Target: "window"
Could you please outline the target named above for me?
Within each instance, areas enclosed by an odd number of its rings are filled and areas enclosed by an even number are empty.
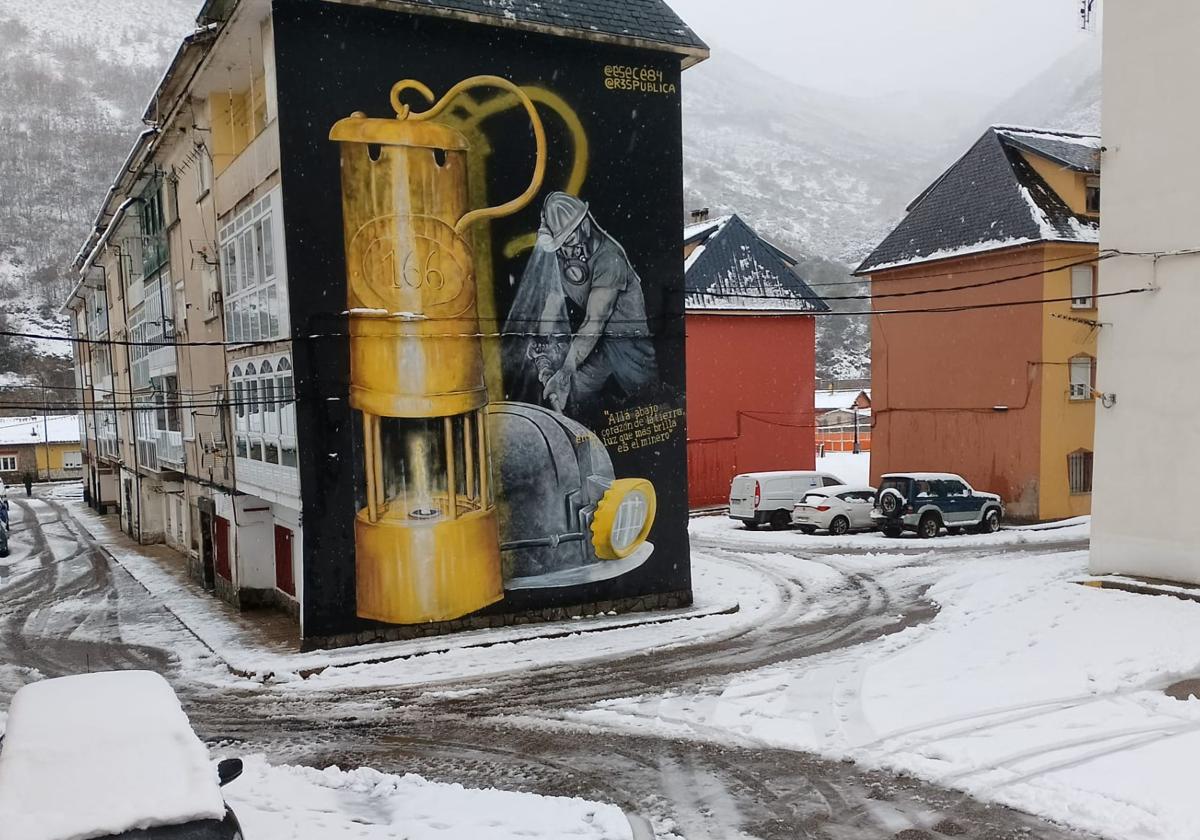
[[[226,339],[232,342],[251,342],[283,338],[287,330],[286,300],[277,237],[281,226],[277,207],[279,191],[275,190],[237,216],[235,221],[221,230],[220,245]]]
[[[0,455],[0,472],[13,472],[17,471],[17,456],[14,454],[6,454],[4,455]]]
[[[1069,394],[1070,400],[1091,400],[1094,387],[1095,360],[1089,356],[1078,356],[1069,361],[1070,379]]]
[[[1100,212],[1100,180],[1099,176],[1087,176],[1085,189],[1086,197],[1086,205],[1085,209],[1088,214],[1094,214],[1098,215]]]
[[[62,460],[62,468],[65,470],[82,470],[82,455],[81,451],[68,451],[63,453]]]
[[[970,492],[968,487],[960,481],[952,480],[944,480],[940,483],[942,487],[942,495],[946,497],[965,498],[969,496]]]
[[[828,487],[829,486],[836,486],[841,483],[836,479],[829,476],[823,476],[823,485]]]
[[[1095,266],[1091,265],[1072,266],[1071,273],[1071,294],[1072,300],[1071,305],[1073,309],[1092,309],[1095,305]]]
[[[1068,468],[1070,492],[1074,494],[1092,493],[1093,459],[1093,453],[1086,450],[1079,450],[1068,455]]]
[[[298,467],[293,376],[288,357],[270,357],[232,367],[230,374],[233,402],[230,410],[235,436],[235,452],[237,457],[272,465],[293,468]]]

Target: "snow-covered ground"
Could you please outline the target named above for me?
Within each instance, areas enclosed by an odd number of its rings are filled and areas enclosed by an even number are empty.
[[[1200,701],[1171,700],[1161,691],[1176,680],[1200,674],[1200,605],[1170,598],[1141,596],[1077,585],[1086,572],[1087,552],[1044,554],[1031,551],[967,557],[942,566],[927,595],[942,607],[934,621],[858,647],[746,673],[700,692],[644,696],[606,702],[572,716],[578,722],[739,744],[790,748],[900,771],[1110,837],[1179,840],[1196,837],[1200,803],[1193,794],[1192,757],[1200,746]],[[827,586],[830,576],[824,562],[811,565],[812,587]],[[912,576],[895,557],[893,583]],[[808,574],[809,565],[796,563],[794,574]]]
[[[120,536],[112,519],[98,516],[80,501],[75,484],[41,488],[38,492],[69,501],[72,515],[104,546],[121,565],[217,655],[239,672],[257,675],[291,691],[396,686],[512,672],[550,664],[625,656],[648,650],[696,642],[740,631],[779,605],[774,583],[744,566],[700,553],[693,554],[693,607],[665,613],[599,616],[586,619],[474,631],[447,636],[300,654],[277,644],[266,646],[246,628],[247,622],[210,595],[180,586],[179,578],[162,567],[162,562]],[[204,681],[225,682],[232,679],[227,673],[205,668]],[[298,675],[325,669],[303,681]]]
[[[807,535],[795,530],[747,530],[741,522],[724,515],[715,514],[693,518],[689,533],[723,547],[769,549],[801,554],[813,551],[854,551],[884,554],[915,550],[937,552],[950,548],[1010,549],[1014,547],[1088,539],[1090,531],[1090,517],[1081,517],[1068,522],[1028,527],[1007,528],[995,534],[965,534],[954,536],[945,535],[935,540],[924,540],[909,532],[898,538],[889,538],[878,532],[871,532],[834,536],[822,533]]]
[[[244,775],[223,789],[227,801],[237,814],[248,838],[286,838],[290,840],[364,840],[404,838],[408,840],[557,840],[568,837],[584,840],[628,840],[633,837],[629,821],[616,806],[582,800],[502,791],[468,789],[459,785],[435,783],[411,774],[400,777],[365,768],[345,772],[335,767],[322,770],[291,766],[273,766],[260,756],[244,757]]]

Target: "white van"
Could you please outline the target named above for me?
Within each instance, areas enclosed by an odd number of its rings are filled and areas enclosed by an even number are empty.
[[[742,474],[734,477],[731,486],[729,505],[730,518],[743,522],[747,528],[755,528],[762,524],[769,524],[776,529],[784,529],[791,526],[793,508],[809,490],[825,486],[844,485],[841,479],[828,473],[812,471],[774,471]]]

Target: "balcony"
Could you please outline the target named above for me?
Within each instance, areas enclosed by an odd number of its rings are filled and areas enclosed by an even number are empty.
[[[184,449],[181,432],[177,431],[158,430],[156,436],[157,459],[162,465],[177,467],[181,469],[184,465]]]
[[[156,347],[149,352],[147,357],[148,363],[148,376],[152,378],[169,375],[174,375],[178,369],[176,346]],[[170,340],[171,336],[165,339],[159,335],[146,339],[150,341]]]
[[[234,209],[235,205],[270,175],[279,168],[279,145],[278,122],[273,120],[249,143],[215,179],[215,206],[217,215],[222,216]]]

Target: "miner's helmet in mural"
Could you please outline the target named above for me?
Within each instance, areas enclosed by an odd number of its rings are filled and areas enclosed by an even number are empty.
[[[333,125],[329,138],[340,143],[350,345],[350,403],[363,417],[359,464],[366,495],[354,518],[358,616],[398,624],[451,620],[502,601],[505,589],[568,587],[616,577],[642,565],[654,549],[648,541],[656,506],[654,486],[644,479],[617,479],[607,452],[596,434],[561,412],[585,405],[615,387],[632,394],[656,374],[639,281],[621,247],[593,222],[585,202],[554,192],[544,202],[540,237],[551,241],[535,247],[516,298],[539,292],[538,284],[556,286],[557,308],[541,299],[536,314],[535,344],[521,358],[542,387],[543,405],[490,401],[477,306],[480,265],[467,232],[473,224],[519,212],[541,191],[548,155],[545,132],[536,108],[525,91],[502,77],[482,76],[463,80],[439,99],[421,82],[399,81],[390,92],[395,119],[372,119],[359,111]],[[495,208],[469,209],[467,136],[436,120],[456,98],[476,88],[501,88],[527,110],[538,148],[531,183],[522,195]],[[413,91],[433,104],[417,114],[402,99]]]

